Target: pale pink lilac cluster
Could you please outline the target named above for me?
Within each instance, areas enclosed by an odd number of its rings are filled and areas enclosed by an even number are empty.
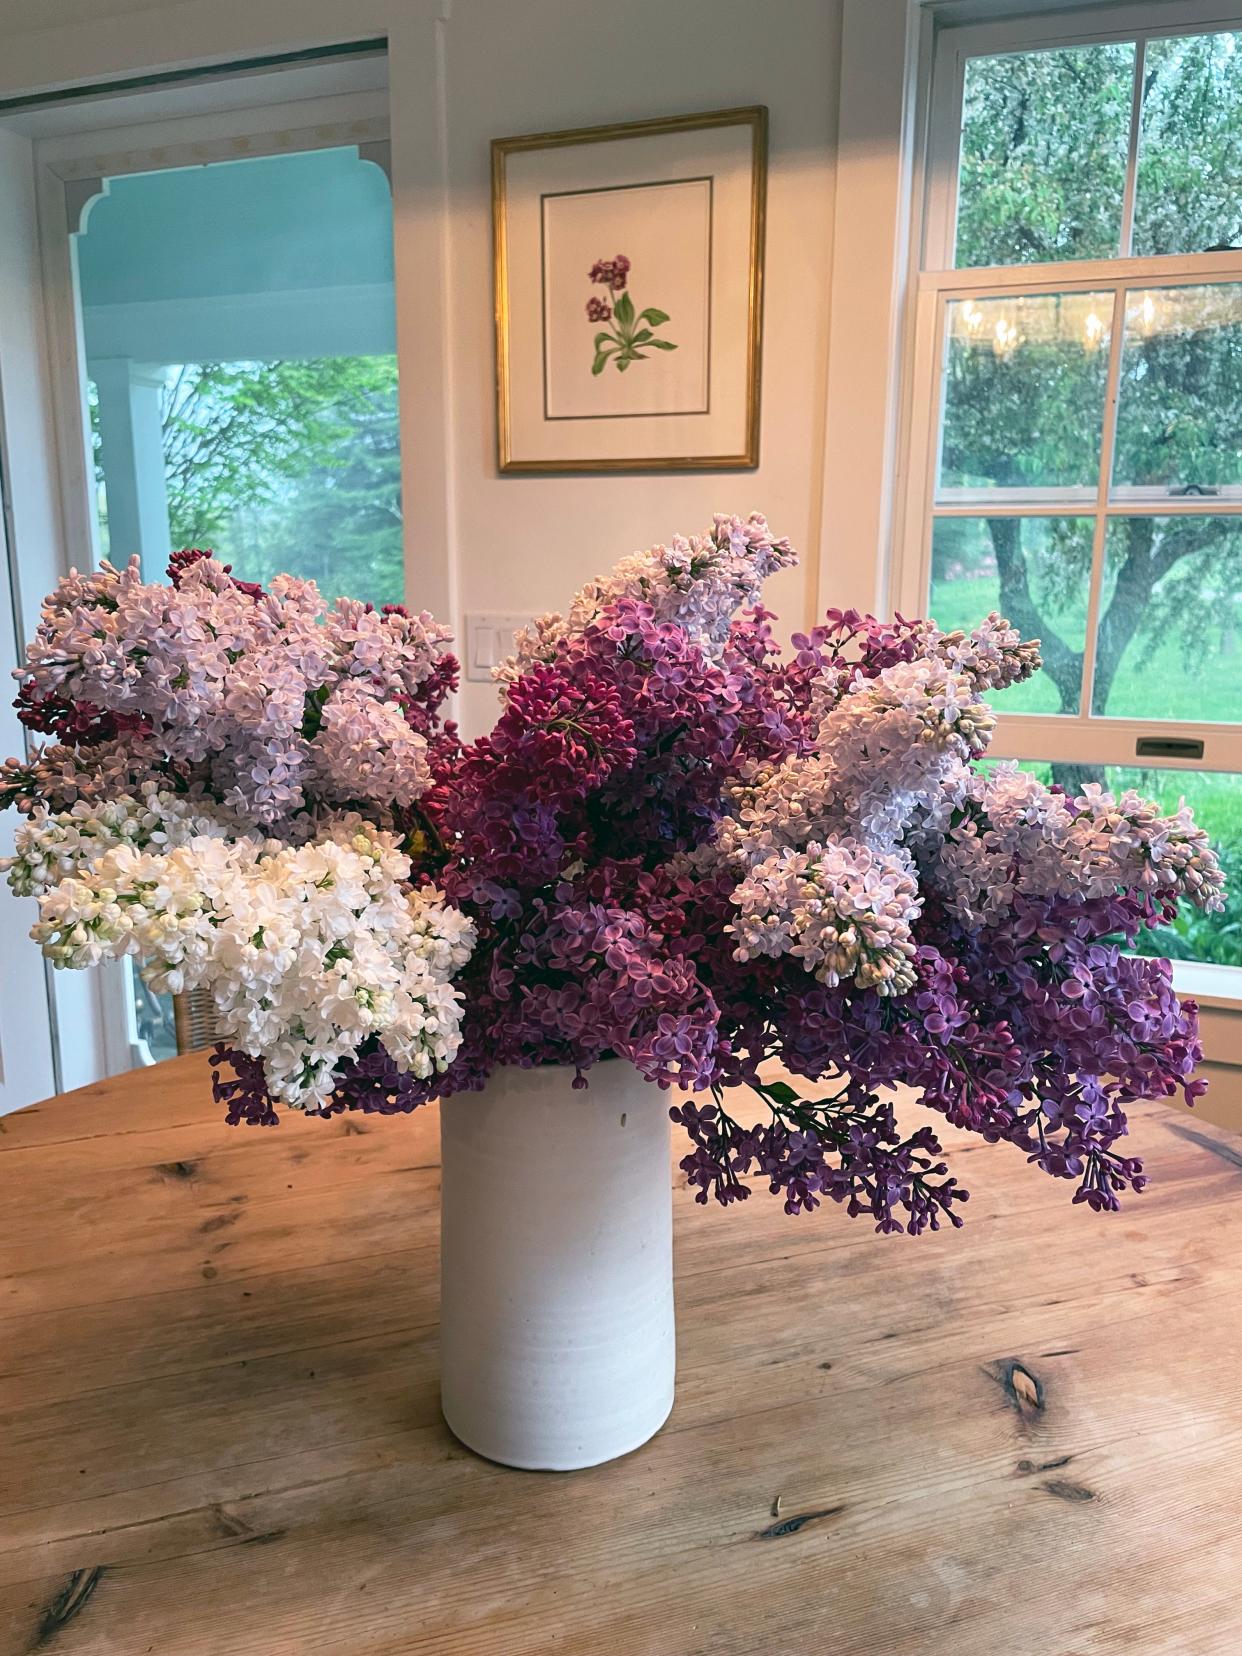
[[[905,993],[914,985],[914,927],[923,906],[913,850],[960,808],[971,782],[970,763],[984,754],[995,720],[981,696],[981,682],[1013,674],[1032,654],[993,616],[975,636],[946,638],[924,624],[911,635],[925,653],[880,667],[871,678],[834,667],[817,675],[809,703],[814,732],[809,748],[774,766],[757,767],[727,791],[732,808],[692,859],[701,870],[717,859],[743,876],[733,899],[741,913],[730,929],[738,940],[739,957],[788,954],[830,986],[850,979],[885,996]]]
[[[1207,837],[1184,804],[1170,816],[1129,789],[1118,798],[1091,782],[1076,799],[1043,787],[1036,778],[1011,763],[972,777],[956,797],[961,820],[938,845],[934,867],[936,888],[949,908],[969,924],[1004,915],[1019,896],[1048,895],[1106,900],[1119,889],[1131,888],[1157,902],[1183,895],[1210,912],[1221,908],[1222,877]]]
[[[739,913],[730,930],[736,939],[735,958],[744,962],[756,957],[789,955],[831,988],[848,981],[882,995],[906,994],[915,984],[913,928],[922,906],[913,867],[846,837],[825,845],[812,842],[800,850],[787,847],[772,853],[752,867],[732,895]]]
[[[32,730],[73,737],[53,754],[6,766],[0,785],[18,804],[53,786],[57,769],[66,772],[65,797],[105,797],[115,783],[162,771],[179,788],[196,789],[278,833],[286,820],[317,800],[351,798],[383,808],[415,799],[429,784],[426,737],[407,723],[401,708],[437,670],[449,632],[430,618],[342,599],[328,608],[313,582],[280,575],[267,592],[235,580],[214,558],[181,556],[169,585],[143,582],[139,562],[66,578],[48,600],[27,657],[19,708]]]
[[[670,546],[660,544],[620,560],[609,577],[590,582],[576,594],[567,614],[549,613],[515,635],[516,652],[493,670],[496,679],[510,683],[535,663],[552,661],[559,643],[580,633],[611,606],[627,599],[650,607],[653,621],[673,623],[711,659],[718,659],[736,612],[757,603],[763,582],[772,574],[797,562],[787,539],[774,538],[760,513],[746,519],[717,513],[709,533],[697,537],[674,536]]]
[[[795,557],[757,514],[631,556],[517,641],[494,730],[467,745],[437,715],[454,673],[435,622],[346,603],[327,612],[307,584],[280,580],[266,594],[193,553],[174,558],[172,588],[144,589],[133,572],[74,578],[50,604],[18,701],[25,721],[58,744],[4,768],[0,792],[32,816],[9,875],[16,890],[42,893],[38,935],[53,958],[76,964],[133,951],[155,985],[210,984],[232,1036],[217,1054],[216,1089],[231,1122],[274,1123],[278,1101],[317,1112],[411,1110],[428,1098],[480,1089],[497,1065],[561,1064],[585,1090],[597,1061],[627,1061],[652,1083],[684,1092],[670,1112],[691,1139],[682,1167],[699,1200],[742,1200],[758,1180],[797,1214],[830,1199],[888,1232],[958,1224],[964,1196],[930,1125],[904,1128],[889,1097],[899,1087],[959,1128],[1009,1143],[1094,1209],[1111,1209],[1146,1176],[1121,1147],[1130,1100],[1201,1093],[1196,1008],[1174,994],[1168,963],[1129,953],[1139,931],[1174,922],[1183,903],[1219,910],[1223,883],[1211,846],[1191,817],[1089,784],[1076,798],[1013,767],[983,763],[995,722],[985,696],[1036,671],[1039,649],[994,614],[969,634],[835,610],[783,653],[758,598],[763,580]]]

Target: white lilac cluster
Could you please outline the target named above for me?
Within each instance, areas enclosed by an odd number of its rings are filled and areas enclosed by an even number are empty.
[[[713,658],[719,655],[737,611],[757,604],[764,579],[797,561],[787,539],[773,537],[765,518],[756,513],[747,518],[717,514],[708,535],[691,537],[675,536],[670,546],[659,545],[621,560],[608,577],[593,581],[576,593],[568,613],[543,615],[515,635],[515,653],[495,668],[493,676],[501,682],[512,682],[534,663],[553,660],[560,640],[579,634],[610,606],[626,598],[652,607],[656,623],[674,623]]]
[[[133,792],[97,802],[81,800],[62,812],[39,809],[17,827],[14,856],[0,859],[0,867],[16,895],[41,897],[63,879],[80,877],[107,852],[124,846],[137,850],[166,851],[195,838],[246,838],[245,827],[218,806],[178,797],[149,784]]]
[[[410,863],[392,836],[350,814],[302,846],[231,836],[221,825],[191,811],[160,821],[160,800],[115,800],[93,820],[86,809],[35,818],[24,826],[8,872],[16,890],[39,894],[39,918],[31,933],[55,965],[78,968],[125,956],[135,957],[144,980],[162,994],[207,987],[213,996],[220,1032],[235,1048],[262,1061],[269,1095],[294,1107],[319,1107],[333,1095],[337,1065],[376,1037],[401,1071],[423,1079],[446,1068],[459,1050],[462,1003],[450,980],[472,952],[474,926],[433,888],[410,888]]]
[[[412,697],[440,665],[449,632],[426,615],[412,616],[343,599],[330,609],[313,582],[280,575],[266,592],[236,582],[219,562],[204,556],[177,569],[172,585],[144,583],[136,557],[120,572],[110,566],[64,579],[47,601],[21,676],[26,694],[95,709],[118,723],[118,752],[103,752],[115,773],[122,769],[127,744],[141,755],[135,773],[157,761],[171,765],[250,820],[271,828],[315,799],[390,802],[413,798],[427,786],[426,743],[402,718],[401,697]],[[100,794],[88,785],[73,791]]]
[[[732,929],[738,940],[734,957],[744,962],[758,956],[790,956],[830,987],[847,980],[885,996],[905,993],[914,985],[912,926],[921,908],[916,877],[899,855],[878,853],[848,838],[824,844],[809,843],[804,850],[781,849],[759,861],[732,895],[740,914]]]
[[[1129,789],[1118,797],[1091,782],[1076,798],[1048,790],[1035,776],[1006,763],[985,774],[971,777],[951,833],[940,836],[928,870],[948,908],[969,925],[1002,917],[1018,895],[1106,898],[1123,889],[1158,899],[1183,895],[1208,913],[1222,910],[1224,879],[1207,837],[1184,803],[1171,815],[1162,815],[1154,804]]]

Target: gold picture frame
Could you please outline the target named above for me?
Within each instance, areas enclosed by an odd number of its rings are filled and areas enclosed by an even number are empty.
[[[498,466],[504,475],[753,469],[759,463],[768,110],[757,106],[495,139],[491,145]],[[653,307],[638,314],[627,290],[628,257],[593,265],[589,278],[604,289],[585,303],[587,328],[602,317],[613,325],[587,345],[571,334],[565,305],[556,312],[558,384],[568,386],[562,412],[553,412],[548,214],[552,202],[564,202],[562,221],[573,207],[579,224],[597,222],[604,207],[629,213],[652,241],[652,203],[664,208],[666,221],[684,232],[694,256],[691,276],[669,270],[679,293],[696,284],[702,295],[690,314],[688,346],[678,358],[669,357],[680,345],[655,337],[671,317]],[[626,382],[606,371],[649,358],[656,364]],[[645,394],[668,405],[630,410]],[[590,162],[606,157],[607,165],[592,182]],[[737,259],[744,223],[747,246],[744,268]],[[584,219],[586,199],[607,196],[612,202],[594,202]],[[656,240],[660,249],[675,247],[676,237]],[[580,307],[571,314],[584,341]],[[577,246],[571,233],[553,245]],[[595,350],[588,382],[584,363]],[[565,257],[553,272],[571,268]]]

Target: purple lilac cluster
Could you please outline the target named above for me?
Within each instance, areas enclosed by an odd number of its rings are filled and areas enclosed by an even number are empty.
[[[1174,997],[1168,964],[1125,953],[1139,928],[1169,922],[1181,901],[1220,905],[1220,871],[1185,810],[1167,818],[1133,796],[1067,796],[1010,767],[978,769],[994,722],[983,696],[1038,669],[1038,648],[994,615],[968,636],[836,611],[782,657],[767,612],[722,598],[719,547],[764,573],[787,562],[785,546],[754,521],[720,520],[696,555],[638,554],[578,596],[568,621],[549,617],[504,672],[508,700],[495,731],[451,759],[424,803],[445,848],[438,879],[475,920],[481,940],[462,978],[467,1004],[461,1055],[431,1091],[480,1087],[496,1063],[572,1065],[580,1083],[600,1057],[623,1055],[652,1081],[712,1095],[671,1109],[693,1144],[682,1166],[701,1200],[736,1201],[759,1179],[795,1214],[830,1198],[889,1232],[958,1224],[964,1199],[931,1126],[903,1132],[887,1094],[904,1086],[955,1126],[1013,1144],[1046,1172],[1076,1183],[1076,1200],[1104,1209],[1144,1182],[1139,1163],[1117,1151],[1130,1099],[1201,1092],[1195,1007]],[[807,1099],[767,1077],[772,1059],[811,1084]],[[760,1101],[758,1123],[736,1100]]]

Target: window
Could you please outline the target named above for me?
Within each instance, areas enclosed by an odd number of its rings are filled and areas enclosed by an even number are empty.
[[[937,39],[909,429],[909,485],[898,557],[898,608],[929,613],[944,627],[969,627],[995,608],[1044,646],[1038,677],[999,695],[996,753],[1040,765],[1065,785],[1139,786],[1172,806],[1185,796],[1237,874],[1227,914],[1189,922],[1170,950],[1186,960],[1236,968],[1242,993],[1242,165],[1242,16],[1187,3],[943,30]]]

